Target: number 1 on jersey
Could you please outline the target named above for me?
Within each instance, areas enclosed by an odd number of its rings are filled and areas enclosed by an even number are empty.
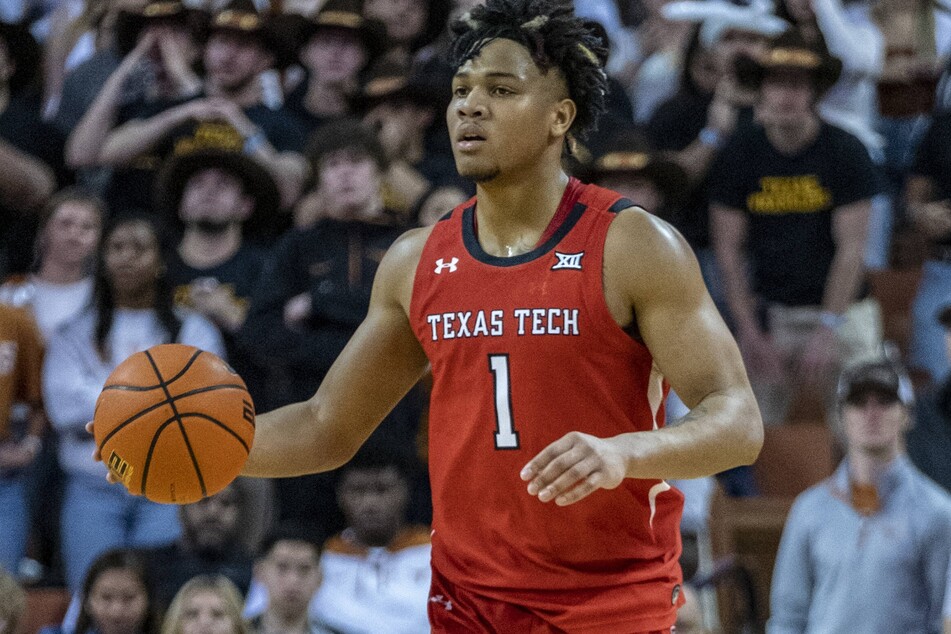
[[[512,409],[509,362],[508,354],[489,354],[489,368],[493,376],[494,390],[494,402],[496,417],[496,430],[494,437],[496,449],[516,449],[520,447],[518,434],[514,429]]]

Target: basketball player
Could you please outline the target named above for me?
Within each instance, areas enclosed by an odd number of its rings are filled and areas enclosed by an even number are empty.
[[[664,480],[704,476],[755,460],[761,443],[762,425],[737,348],[704,288],[696,261],[682,238],[667,225],[612,192],[569,179],[560,167],[564,148],[593,125],[603,106],[605,75],[598,62],[599,43],[571,13],[568,3],[555,0],[490,0],[454,24],[453,62],[456,70],[447,121],[459,173],[477,182],[477,196],[431,227],[409,231],[393,245],[379,267],[368,314],[311,399],[260,416],[245,474],[262,477],[292,476],[335,468],[348,461],[387,413],[431,366],[434,378],[430,417],[430,467],[434,508],[430,620],[434,632],[669,632],[680,603],[679,524],[683,497]],[[662,402],[670,384],[693,410],[679,425],[665,428]]]

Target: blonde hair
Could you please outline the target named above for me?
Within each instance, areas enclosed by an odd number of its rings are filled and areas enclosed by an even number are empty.
[[[242,618],[242,609],[243,601],[239,590],[232,581],[221,575],[199,575],[188,581],[176,594],[168,610],[160,634],[181,634],[183,615],[186,604],[191,597],[202,592],[210,592],[218,596],[224,603],[226,612],[231,621],[233,634],[249,634]]]
[[[6,629],[0,630],[0,634],[12,634],[18,630],[19,621],[25,610],[26,604],[26,596],[23,590],[12,577],[0,569],[0,620],[7,620]]]

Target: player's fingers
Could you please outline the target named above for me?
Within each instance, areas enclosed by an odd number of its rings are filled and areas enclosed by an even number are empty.
[[[528,492],[532,495],[537,495],[555,482],[564,474],[572,470],[585,458],[585,454],[579,448],[574,447],[550,461],[545,467],[528,485]]]
[[[567,506],[583,499],[595,491],[602,487],[604,477],[602,471],[594,471],[587,476],[584,480],[580,482],[574,487],[555,498],[555,503],[559,506]]]
[[[116,484],[120,482],[119,478],[112,472],[110,470],[107,474],[107,481],[111,484]]]
[[[578,436],[576,432],[571,432],[552,443],[538,454],[528,463],[523,468],[520,473],[520,477],[525,481],[532,480],[544,470],[550,462],[568,451],[575,443]]]
[[[596,456],[589,456],[577,462],[566,469],[557,476],[550,484],[539,489],[538,496],[539,500],[543,502],[548,502],[576,486],[599,468],[600,463]]]

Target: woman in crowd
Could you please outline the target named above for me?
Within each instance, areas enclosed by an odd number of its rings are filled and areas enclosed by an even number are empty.
[[[144,562],[140,556],[131,550],[119,549],[105,552],[94,561],[85,577],[80,597],[81,605],[73,634],[158,634],[159,619],[156,613]],[[63,634],[63,627],[45,628],[40,634]]]
[[[127,356],[161,343],[177,342],[192,345],[221,356],[225,355],[221,336],[212,324],[197,314],[174,308],[172,291],[166,279],[159,232],[154,220],[146,216],[129,216],[116,220],[105,233],[99,255],[91,305],[57,331],[49,342],[43,375],[43,393],[48,416],[59,437],[59,458],[66,478],[62,517],[62,545],[67,585],[75,591],[90,564],[102,551],[121,546],[157,546],[175,541],[180,531],[176,508],[129,495],[120,487],[111,487],[105,480],[106,466],[91,459],[95,443],[83,426],[93,418],[97,397],[107,377]]]
[[[161,634],[247,634],[247,629],[241,615],[243,601],[237,587],[228,579],[221,575],[201,575],[192,579],[181,588],[172,602],[166,615]]]
[[[93,281],[93,265],[100,238],[104,209],[102,201],[93,195],[76,188],[67,188],[55,195],[47,205],[41,218],[35,248],[35,272],[23,277],[13,277],[0,287],[0,302],[30,309],[45,340],[49,340],[56,328],[76,315],[88,305],[92,297]]]

